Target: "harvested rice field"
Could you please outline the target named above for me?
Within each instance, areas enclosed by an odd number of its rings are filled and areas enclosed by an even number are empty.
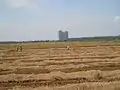
[[[1,59],[0,60],[0,90],[120,90],[120,42],[51,42],[45,43],[40,42],[42,43],[22,43],[23,49],[21,52],[16,52],[16,50],[17,44],[0,44]],[[69,45],[70,46],[69,50],[65,47]]]

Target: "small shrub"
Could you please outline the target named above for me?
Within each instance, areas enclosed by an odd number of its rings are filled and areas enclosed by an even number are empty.
[[[53,76],[52,79],[54,81],[62,81],[64,79],[62,77],[58,76]]]
[[[95,80],[101,80],[103,77],[101,72],[97,72],[94,77]]]

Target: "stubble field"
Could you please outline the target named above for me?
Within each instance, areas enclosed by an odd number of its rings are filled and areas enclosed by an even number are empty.
[[[49,43],[24,43],[22,44],[23,48],[23,52],[16,52],[15,50],[17,45],[15,44],[7,44],[3,45],[2,43],[0,46],[0,51],[2,52],[0,62],[0,90],[120,90],[120,43],[118,42],[55,42],[57,43],[51,42],[52,43],[47,42]],[[70,50],[68,50],[64,47],[68,45],[71,46]]]

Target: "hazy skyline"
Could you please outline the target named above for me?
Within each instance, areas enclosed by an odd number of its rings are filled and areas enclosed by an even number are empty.
[[[120,0],[0,0],[0,41],[9,40],[54,40],[58,39],[58,31],[60,30],[64,30],[62,31],[68,30],[69,32],[69,37],[73,37],[94,36],[103,36],[108,35],[106,36],[116,35],[120,35]]]

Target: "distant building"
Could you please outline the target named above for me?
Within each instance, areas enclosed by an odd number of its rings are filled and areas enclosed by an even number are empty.
[[[65,40],[68,40],[68,31],[62,32],[64,31],[59,31],[58,35],[59,33],[59,40],[63,40],[61,41]]]
[[[63,32],[61,31],[60,30],[58,34],[59,36],[59,40],[63,40]]]
[[[65,31],[64,34],[64,39],[67,40],[68,40],[68,31]]]

